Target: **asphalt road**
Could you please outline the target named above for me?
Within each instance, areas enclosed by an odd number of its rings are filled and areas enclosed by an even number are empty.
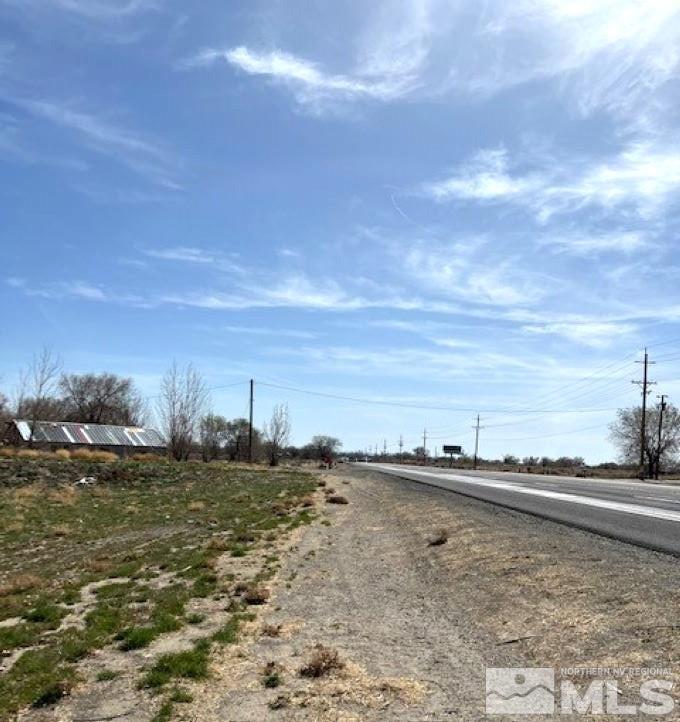
[[[625,480],[588,479],[504,472],[468,471],[371,463],[357,465],[383,473],[438,487],[503,506],[581,528],[638,545],[673,554],[680,555],[680,487]]]

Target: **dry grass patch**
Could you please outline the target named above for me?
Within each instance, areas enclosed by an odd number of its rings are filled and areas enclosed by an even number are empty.
[[[119,457],[115,453],[103,451],[84,449],[77,449],[70,452],[70,459],[89,461],[104,462],[114,462],[119,461]]]
[[[267,623],[262,626],[261,631],[261,635],[274,638],[281,636],[282,627],[281,623],[276,625]]]
[[[47,492],[50,500],[61,504],[72,506],[76,504],[78,500],[78,490],[72,486],[61,486]]]
[[[14,595],[36,589],[43,585],[43,578],[30,574],[21,574],[9,579],[6,583],[0,585],[0,597]]]
[[[318,678],[326,676],[333,672],[341,669],[345,666],[339,656],[337,650],[325,646],[321,644],[317,644],[306,663],[300,668],[299,673],[302,676],[312,678]]]
[[[22,459],[36,459],[40,458],[41,454],[40,452],[34,449],[21,449],[16,452],[16,457]]]
[[[205,509],[205,502],[198,500],[189,503],[187,507],[188,511],[194,512],[201,511]]]

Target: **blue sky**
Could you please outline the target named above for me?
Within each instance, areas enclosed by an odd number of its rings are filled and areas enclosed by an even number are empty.
[[[404,0],[400,2],[201,2],[192,7],[174,0],[0,0],[0,197],[2,386],[10,390],[30,354],[45,343],[60,354],[71,371],[108,370],[133,376],[150,396],[171,359],[195,364],[213,387],[250,379],[288,387],[406,404],[406,408],[354,403],[257,385],[256,419],[262,422],[276,402],[288,402],[297,443],[318,432],[338,435],[350,449],[397,441],[400,433],[411,448],[427,426],[434,445],[461,443],[470,450],[474,412],[483,413],[482,454],[580,454],[595,462],[613,457],[606,428],[617,407],[635,402],[638,351],[650,345],[658,391],[680,394],[674,355],[680,344],[677,242],[680,145],[678,134],[680,11],[675,0]],[[214,390],[214,409],[231,417],[245,413],[246,384]]]

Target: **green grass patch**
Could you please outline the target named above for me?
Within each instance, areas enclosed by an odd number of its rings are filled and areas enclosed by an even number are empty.
[[[158,711],[152,719],[152,722],[168,722],[172,717],[174,709],[174,703],[170,700],[165,700],[161,705]]]
[[[208,662],[210,647],[210,640],[201,640],[195,644],[193,649],[161,656],[155,664],[147,671],[140,685],[143,688],[160,688],[175,678],[203,679],[208,676]]]
[[[280,686],[282,682],[281,676],[279,672],[274,672],[264,675],[263,680],[263,686],[267,688],[276,688]]]
[[[192,695],[184,689],[175,687],[172,691],[169,698],[171,702],[178,703],[191,703],[194,699]]]
[[[259,538],[272,539],[292,521],[289,512],[316,486],[314,476],[300,472],[235,468],[224,464],[189,464],[160,461],[119,461],[110,463],[70,460],[9,459],[0,464],[0,555],[5,569],[17,569],[16,576],[8,578],[0,595],[0,620],[20,616],[21,623],[0,629],[0,649],[28,648],[10,671],[0,675],[0,720],[12,718],[20,709],[35,704],[47,704],[67,691],[75,676],[77,663],[94,651],[117,641],[131,649],[150,644],[156,637],[179,629],[185,623],[200,623],[200,615],[186,614],[188,600],[219,594],[219,582],[213,571],[214,559],[225,551],[242,557]],[[163,658],[146,673],[145,681],[199,677],[207,672],[207,648],[199,645],[186,653]],[[68,608],[80,600],[82,586],[94,582],[107,582],[95,591],[95,604],[84,617],[84,627],[56,631]],[[183,583],[156,589],[147,584],[162,571],[179,575]],[[217,632],[215,641],[233,642],[238,627],[235,620]],[[72,480],[92,475],[99,480],[95,487],[85,490],[74,489]],[[27,557],[25,549],[41,549],[41,554]]]

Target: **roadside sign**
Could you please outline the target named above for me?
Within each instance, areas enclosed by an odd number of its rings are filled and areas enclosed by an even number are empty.
[[[459,445],[443,445],[443,452],[446,454],[462,454],[462,447]]]

